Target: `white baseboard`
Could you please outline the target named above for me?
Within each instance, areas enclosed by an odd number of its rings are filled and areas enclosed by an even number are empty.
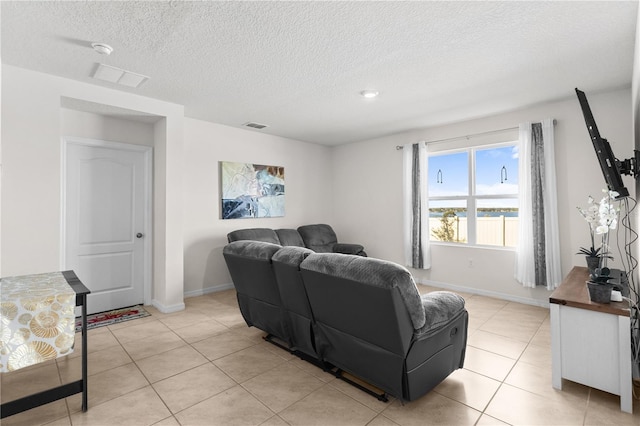
[[[535,306],[546,308],[549,308],[549,304],[548,300],[540,300],[521,297],[481,289],[446,283],[434,281],[415,279],[416,283],[434,287],[474,294],[520,303]]]
[[[226,283],[210,287],[199,290],[190,291],[184,293],[184,298],[195,297],[200,296],[211,293],[223,291],[234,288],[233,283]],[[158,309],[161,313],[171,313],[180,311],[185,309],[185,304],[183,303],[167,306],[163,305],[163,304],[156,300],[152,300],[151,305]]]
[[[521,297],[470,287],[428,280],[424,280],[416,279],[415,281],[420,284],[456,291],[480,295],[519,303],[547,308],[549,307],[548,301],[539,300]],[[184,293],[184,297],[187,298],[201,296],[207,294],[233,289],[234,287],[233,283],[226,283],[198,290],[190,291]]]
[[[226,283],[224,284],[220,284],[215,286],[209,287],[203,289],[190,291],[184,293],[184,297],[187,298],[201,296],[206,294],[218,292],[233,289],[234,287],[233,283]]]
[[[183,303],[166,306],[156,300],[152,300],[151,304],[162,313],[171,313],[181,311],[185,309],[185,304]]]

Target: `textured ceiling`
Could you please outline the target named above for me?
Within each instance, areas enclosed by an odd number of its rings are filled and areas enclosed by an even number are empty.
[[[572,97],[574,86],[590,92],[628,86],[631,82],[638,2],[460,2],[177,2],[1,2],[1,49],[3,63],[183,104],[186,116],[237,127],[250,120],[270,126],[262,132],[333,146],[415,128],[443,124],[510,111],[542,102]],[[151,77],[135,90],[89,78],[99,61]],[[90,42],[105,42],[115,49],[109,57],[100,55],[91,49]],[[362,89],[377,89],[382,95],[371,101],[358,96]]]

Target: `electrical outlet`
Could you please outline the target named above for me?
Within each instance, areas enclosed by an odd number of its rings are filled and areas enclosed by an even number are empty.
[[[473,258],[469,258],[468,261],[468,267],[471,268],[473,267]]]

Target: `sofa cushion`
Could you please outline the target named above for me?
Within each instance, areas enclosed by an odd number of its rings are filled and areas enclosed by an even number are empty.
[[[314,225],[307,225],[301,226],[297,229],[301,236],[306,247],[309,248],[318,253],[329,253],[333,252],[333,247],[337,242],[337,237],[331,226],[324,224],[316,224]]]
[[[422,301],[413,278],[407,269],[395,263],[378,259],[340,254],[328,253],[320,254],[316,253],[308,256],[303,263],[303,267],[308,270],[374,286],[387,289],[397,288],[410,316],[414,329],[419,329],[425,325],[425,314]]]
[[[302,247],[291,246],[282,247],[276,254],[275,253],[272,259],[273,262],[278,262],[293,266],[298,267],[307,256],[314,253],[312,250]]]
[[[304,241],[296,229],[276,229],[275,232],[277,235],[282,246],[290,246],[305,247]]]
[[[242,229],[231,232],[227,234],[228,242],[232,242],[242,240],[246,240],[259,241],[276,244],[280,244],[278,236],[274,230],[267,228],[251,228],[247,229]]]
[[[422,306],[424,307],[425,319],[425,324],[420,328],[416,330],[416,335],[426,333],[448,323],[454,318],[460,314],[465,310],[465,300],[460,296],[451,292],[445,291],[436,291],[421,296]]]
[[[339,243],[335,243],[333,247],[333,252],[336,253],[348,254],[357,255],[367,255],[364,251],[364,247],[359,244]]]
[[[248,257],[257,259],[268,260],[270,261],[275,253],[282,248],[280,245],[266,242],[246,240],[242,240],[229,243],[229,244],[224,247],[223,252],[224,255],[232,255],[244,257]]]

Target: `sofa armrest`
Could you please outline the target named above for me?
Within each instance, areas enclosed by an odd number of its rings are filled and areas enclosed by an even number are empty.
[[[415,332],[416,337],[429,332],[446,324],[465,310],[465,302],[462,297],[454,293],[446,291],[436,291],[421,296],[422,305],[425,311],[426,324]]]
[[[362,255],[364,248],[362,245],[356,244],[340,243],[336,243],[333,247],[333,252],[336,253],[347,254],[358,255]]]

